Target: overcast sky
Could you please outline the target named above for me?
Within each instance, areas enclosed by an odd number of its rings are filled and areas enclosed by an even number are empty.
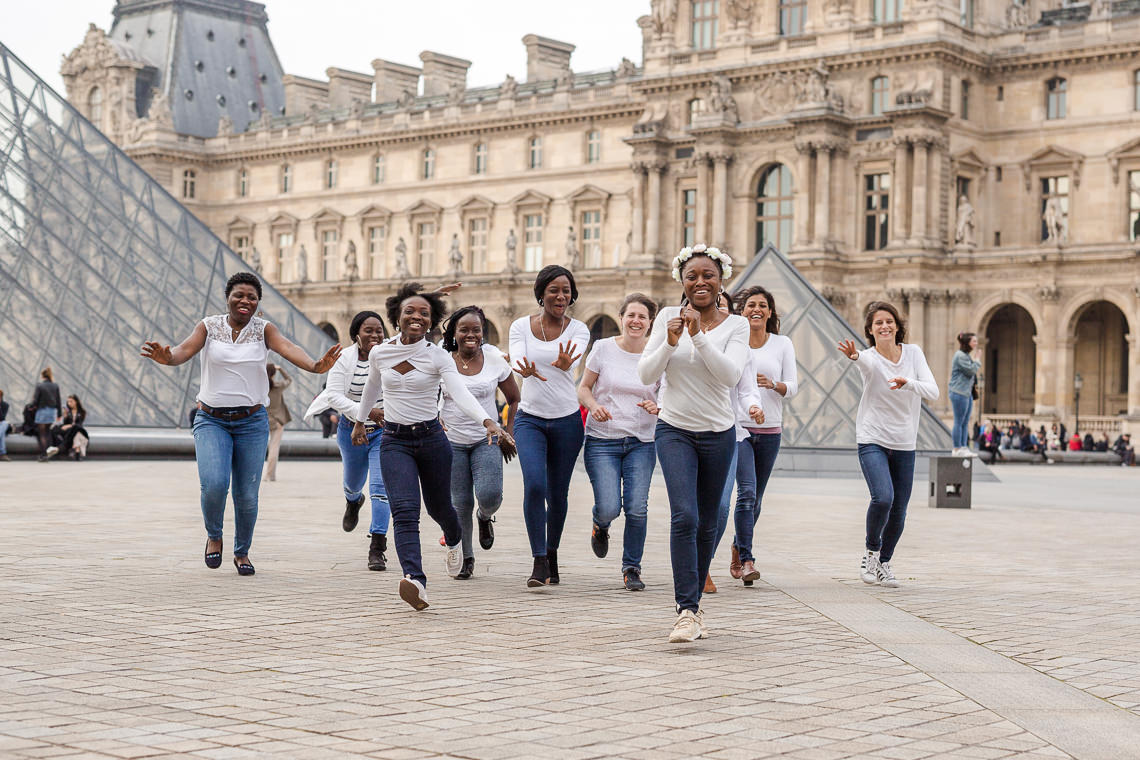
[[[525,82],[525,49],[520,39],[530,32],[577,45],[571,65],[578,72],[616,67],[624,55],[640,65],[641,38],[636,18],[649,12],[650,0],[484,0],[265,0],[269,17],[269,31],[285,72],[323,79],[326,67],[335,66],[371,74],[371,60],[378,58],[419,66],[419,53],[427,49],[473,61],[468,78],[469,86],[498,85],[508,72]],[[64,90],[58,73],[61,58],[81,42],[89,21],[109,31],[114,0],[5,0],[0,40],[60,92]]]

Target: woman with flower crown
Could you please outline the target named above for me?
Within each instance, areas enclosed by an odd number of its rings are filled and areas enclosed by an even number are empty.
[[[732,275],[731,257],[715,248],[699,245],[682,249],[672,264],[672,277],[683,285],[684,296],[679,307],[664,307],[656,318],[651,336],[637,367],[641,382],[650,385],[665,377],[654,441],[665,479],[671,512],[670,550],[678,617],[669,636],[670,643],[690,642],[707,635],[700,603],[703,584],[715,550],[719,505],[736,446],[735,417],[731,395],[749,360],[749,326],[742,317],[720,312],[716,304],[724,282]]]

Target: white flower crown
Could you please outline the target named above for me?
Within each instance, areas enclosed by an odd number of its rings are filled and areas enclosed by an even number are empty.
[[[693,246],[682,248],[672,262],[672,278],[676,281],[681,282],[681,269],[684,263],[696,254],[702,254],[716,261],[720,265],[722,279],[728,280],[733,273],[731,256],[714,247],[709,247],[704,244],[697,244]]]

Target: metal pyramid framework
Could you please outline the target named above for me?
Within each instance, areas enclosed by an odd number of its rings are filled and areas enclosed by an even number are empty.
[[[782,440],[784,446],[802,448],[851,448],[855,446],[855,421],[862,390],[862,380],[857,368],[837,351],[838,341],[851,338],[863,349],[866,342],[774,246],[767,244],[733,283],[732,293],[759,284],[772,292],[781,320],[781,334],[788,336],[795,345],[799,389],[797,395],[784,404]],[[923,403],[916,449],[923,451],[940,451],[949,449],[951,441],[950,431],[927,406]]]
[[[225,312],[224,285],[230,275],[250,268],[203,224],[0,43],[0,384],[14,411],[22,406],[43,367],[52,367],[63,394],[77,393],[89,411],[88,424],[157,427],[184,426],[198,386],[198,360],[173,368],[156,365],[139,357],[139,347],[148,339],[174,344],[184,339],[203,316]],[[265,284],[260,314],[314,357],[328,348],[330,338],[275,290]],[[321,378],[296,371],[292,399],[310,399],[320,390]]]

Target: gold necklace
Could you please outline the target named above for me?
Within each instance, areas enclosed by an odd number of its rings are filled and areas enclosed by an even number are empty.
[[[545,332],[542,315],[540,315],[540,330],[541,330],[544,342],[549,342]],[[560,322],[560,328],[559,335],[561,335],[564,325],[565,315]]]

